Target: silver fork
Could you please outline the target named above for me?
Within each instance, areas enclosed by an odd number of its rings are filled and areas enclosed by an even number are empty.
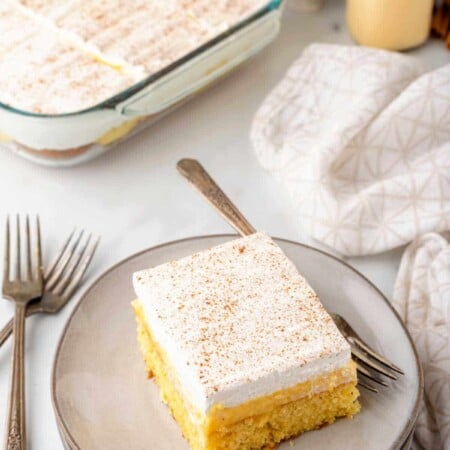
[[[56,313],[62,309],[68,302],[79,285],[93,258],[99,242],[99,237],[92,244],[92,234],[83,240],[84,230],[78,232],[74,229],[64,243],[62,247],[44,274],[44,293],[42,297],[39,301],[33,302],[27,307],[26,312],[27,317],[34,314],[41,313]],[[0,348],[11,334],[13,326],[13,320],[10,320],[0,332]]]
[[[13,346],[10,393],[7,420],[5,450],[26,450],[25,401],[25,363],[24,352],[25,330],[25,313],[27,305],[31,300],[39,298],[43,292],[42,262],[40,228],[39,217],[36,218],[35,231],[35,246],[34,268],[31,253],[30,223],[28,215],[26,216],[25,229],[25,267],[22,267],[21,256],[23,249],[21,245],[21,227],[19,214],[16,218],[16,232],[15,257],[12,270],[10,262],[13,258],[10,249],[11,234],[10,229],[10,220],[8,215],[6,226],[5,256],[4,265],[4,273],[2,291],[3,296],[15,302],[15,312],[13,328],[14,340]]]
[[[383,386],[389,386],[383,379],[382,376],[395,380],[398,378],[396,374],[405,375],[402,370],[377,352],[362,340],[343,317],[335,313],[330,313],[330,315],[340,331],[349,343],[351,347],[352,354],[357,365],[358,373]],[[373,392],[377,393],[378,391],[375,387],[360,380],[359,382],[361,386]],[[377,375],[369,370],[372,369],[380,375]]]
[[[254,228],[215,182],[198,161],[191,159],[182,159],[177,163],[177,168],[181,175],[189,181],[239,234],[246,236],[257,232]],[[397,374],[403,374],[402,370],[393,364],[366,344],[354,331],[342,317],[336,314],[331,314],[331,316],[344,336],[350,344],[353,357],[357,365],[359,374],[364,376],[376,383],[383,386],[388,386],[382,377],[384,376],[397,381]],[[358,384],[362,387],[376,393],[378,392],[377,388],[363,381],[359,377]]]

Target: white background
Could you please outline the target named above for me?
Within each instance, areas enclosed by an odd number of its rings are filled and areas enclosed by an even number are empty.
[[[101,245],[89,274],[86,285],[111,265],[135,252],[160,243],[189,236],[230,232],[229,228],[216,214],[176,173],[175,164],[182,157],[195,157],[200,160],[255,226],[275,236],[312,243],[301,231],[300,225],[283,190],[260,168],[254,156],[248,137],[252,117],[265,96],[282,76],[290,64],[307,44],[313,41],[351,43],[345,27],[344,2],[329,0],[319,15],[304,15],[287,9],[281,34],[276,42],[250,62],[226,79],[153,126],[99,159],[78,167],[58,170],[36,166],[4,151],[0,152],[0,222],[9,213],[22,212],[39,213],[42,221],[46,257],[50,257],[75,225],[102,236]],[[55,423],[50,394],[50,377],[55,349],[62,329],[79,295],[57,316],[35,317],[27,321],[27,388],[26,392],[29,446],[30,450],[50,450],[62,448]],[[350,263],[371,279],[390,298],[402,248],[377,256],[349,259]],[[0,351],[0,444],[3,438],[7,401],[10,347],[8,342]],[[434,41],[413,52],[432,68],[450,61],[443,43]],[[11,317],[12,305],[0,299],[0,326]],[[0,255],[3,255],[3,236],[0,236]]]

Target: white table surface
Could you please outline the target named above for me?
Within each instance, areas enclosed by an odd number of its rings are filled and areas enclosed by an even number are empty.
[[[196,157],[201,161],[257,228],[265,230],[273,235],[316,245],[299,229],[286,194],[257,163],[248,138],[252,116],[263,99],[306,45],[313,41],[352,43],[345,28],[343,0],[330,0],[318,15],[305,15],[288,10],[279,39],[248,64],[223,81],[145,131],[99,159],[78,167],[60,170],[36,166],[12,154],[0,152],[0,222],[9,213],[21,212],[40,213],[46,254],[50,258],[75,224],[102,236],[101,246],[86,280],[87,285],[110,266],[133,253],[166,241],[197,235],[230,232],[229,226],[177,175],[175,164],[182,157]],[[79,298],[79,294],[58,316],[34,317],[27,321],[27,342],[26,353],[27,385],[26,389],[29,448],[33,450],[50,450],[62,448],[54,418],[50,394],[50,377],[54,354],[59,337],[69,315]],[[375,283],[390,298],[401,254],[400,249],[376,256],[352,258],[348,261]],[[0,351],[0,444],[3,440],[7,400],[11,346],[8,342]],[[450,58],[441,42],[434,41],[413,52],[432,68],[448,62]],[[0,326],[10,318],[13,308],[9,302],[0,300]],[[1,225],[0,254],[3,255],[3,223]]]

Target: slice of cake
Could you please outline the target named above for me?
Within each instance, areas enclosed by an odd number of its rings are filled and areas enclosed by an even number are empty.
[[[351,417],[359,411],[356,369],[351,359],[350,348],[323,307],[313,290],[278,246],[265,233],[257,233],[181,259],[133,274],[133,282],[138,299],[132,302],[138,322],[138,337],[148,372],[154,375],[163,400],[167,404],[193,450],[251,450],[272,448],[283,440],[333,422],[339,417]]]
[[[50,114],[66,113],[81,110],[95,105],[134,84],[135,80],[98,61],[89,55],[81,52],[71,44],[61,39],[58,34],[40,27],[37,31],[12,48],[5,50],[0,59],[0,102],[7,104],[20,109],[37,113]]]

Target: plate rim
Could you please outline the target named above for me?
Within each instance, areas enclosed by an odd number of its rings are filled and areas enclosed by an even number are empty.
[[[228,233],[220,233],[218,234],[213,234],[194,236],[169,241],[146,248],[122,259],[105,270],[91,282],[81,294],[75,306],[67,319],[59,338],[53,360],[51,375],[51,399],[57,426],[60,430],[61,436],[73,450],[82,450],[73,437],[67,425],[64,421],[58,402],[56,392],[56,374],[58,362],[64,341],[73,318],[83,302],[92,290],[109,274],[123,264],[146,253],[166,247],[190,241],[200,240],[212,238],[239,238],[240,234]],[[418,374],[418,395],[411,414],[404,427],[391,450],[397,450],[401,449],[411,433],[417,420],[423,395],[424,383],[423,369],[418,355],[416,347],[409,332],[398,313],[380,289],[364,275],[344,260],[321,249],[293,240],[271,236],[276,241],[282,242],[305,248],[319,253],[334,260],[348,268],[358,276],[362,278],[370,287],[376,291],[394,315],[405,333],[412,348]]]

